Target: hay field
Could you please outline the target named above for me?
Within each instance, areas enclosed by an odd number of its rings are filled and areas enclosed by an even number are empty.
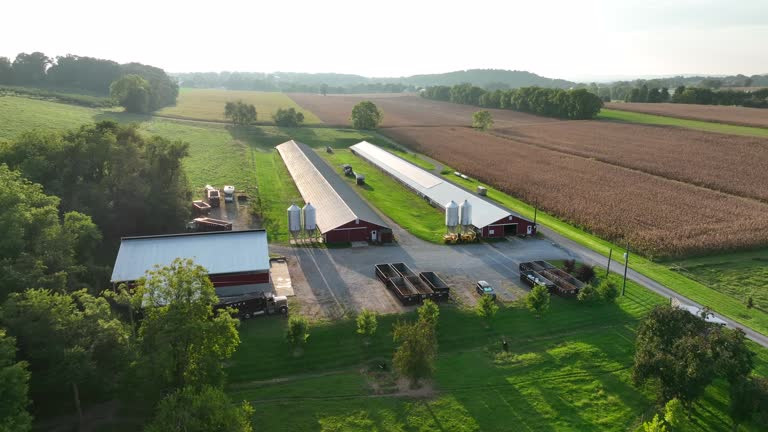
[[[317,124],[321,122],[313,113],[300,107],[283,93],[274,92],[240,91],[217,89],[202,89],[182,88],[175,106],[164,108],[156,113],[161,116],[200,120],[224,121],[224,109],[226,102],[240,100],[255,105],[258,114],[257,123],[272,123],[271,115],[281,108],[294,108],[301,111],[304,115],[306,124]]]
[[[732,106],[664,103],[606,103],[606,108],[619,110],[674,117],[679,118],[748,126],[768,128],[768,109],[752,108]]]

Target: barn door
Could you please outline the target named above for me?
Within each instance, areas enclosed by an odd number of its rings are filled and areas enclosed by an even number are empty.
[[[377,232],[376,230],[372,230],[371,233],[371,241],[373,242],[377,242]]]

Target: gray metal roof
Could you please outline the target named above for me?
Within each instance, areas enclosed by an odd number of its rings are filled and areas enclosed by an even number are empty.
[[[388,226],[352,189],[316,152],[306,145],[291,140],[276,147],[305,202],[311,203],[316,209],[317,226],[323,234],[327,232],[358,219],[384,227]]]
[[[472,225],[478,228],[482,228],[514,214],[469,192],[385,150],[370,143],[364,141],[349,147],[362,157],[431,200],[445,211],[445,206],[452,200],[459,204],[466,200],[472,205]]]
[[[146,271],[153,269],[155,265],[164,266],[171,264],[175,258],[193,259],[195,263],[206,268],[209,274],[220,274],[262,271],[269,271],[270,265],[266,230],[248,230],[244,231],[233,231],[122,238],[111,279],[112,283],[134,281],[145,275]]]

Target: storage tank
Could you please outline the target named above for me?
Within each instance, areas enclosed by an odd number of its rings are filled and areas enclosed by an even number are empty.
[[[316,226],[316,208],[308,202],[302,209],[303,216],[304,228],[305,232],[311,234],[315,232]]]
[[[470,203],[465,199],[459,206],[459,221],[461,226],[466,227],[472,225],[472,207]]]
[[[459,206],[455,201],[451,200],[445,207],[445,222],[446,226],[450,229],[454,229],[459,223]]]
[[[293,203],[287,210],[288,223],[289,231],[292,235],[296,236],[301,230],[301,209]]]

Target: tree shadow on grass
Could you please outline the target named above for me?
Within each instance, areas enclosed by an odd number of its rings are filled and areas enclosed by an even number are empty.
[[[116,111],[104,111],[92,117],[94,122],[98,122],[108,120],[110,120],[125,124],[132,123],[142,124],[143,123],[153,121],[153,116],[149,114],[139,114]]]

